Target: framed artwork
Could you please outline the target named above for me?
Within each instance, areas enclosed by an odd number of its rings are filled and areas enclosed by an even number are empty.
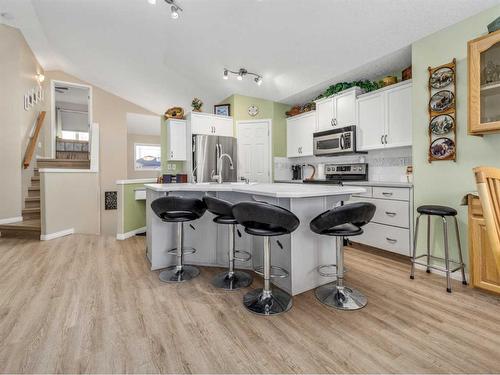
[[[230,116],[230,104],[222,104],[218,105],[214,105],[214,113],[215,115]]]
[[[428,133],[429,137],[428,162],[448,160],[456,161],[457,146],[456,141],[456,58],[451,62],[434,68],[428,67],[429,77],[428,83],[429,95],[429,101],[428,106],[429,118]]]

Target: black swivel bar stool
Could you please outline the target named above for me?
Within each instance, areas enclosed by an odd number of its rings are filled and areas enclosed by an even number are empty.
[[[412,264],[410,278],[414,280],[415,264],[426,266],[426,270],[429,274],[431,268],[435,269],[446,273],[447,283],[447,292],[451,293],[451,273],[461,270],[462,276],[462,284],[467,285],[465,273],[465,266],[463,261],[461,245],[459,235],[458,221],[456,217],[457,211],[451,207],[436,205],[424,205],[417,208],[418,216],[416,222],[413,247]],[[431,253],[430,239],[431,225],[431,216],[437,216],[441,217],[443,223],[444,243],[444,258],[433,256]],[[450,259],[448,244],[448,234],[446,217],[453,217],[455,224],[455,229],[458,248],[459,262]],[[419,223],[421,215],[428,215],[427,228],[427,254],[416,256]],[[444,267],[431,264],[431,260],[437,260],[444,261]],[[422,257],[426,257],[426,264],[417,260]],[[457,266],[452,268],[452,264]]]
[[[187,281],[192,279],[199,275],[199,269],[193,266],[183,264],[184,255],[194,253],[196,249],[187,249],[183,247],[184,233],[183,223],[196,220],[202,217],[206,210],[206,207],[202,200],[194,198],[190,198],[171,196],[155,199],[151,204],[152,209],[159,218],[164,222],[177,223],[177,247],[169,250],[169,254],[176,255],[177,261],[175,266],[171,266],[160,273],[159,277],[161,281],[170,283]]]
[[[328,306],[343,310],[355,310],[364,307],[367,303],[366,297],[357,290],[351,288],[344,285],[343,279],[344,275],[344,237],[356,236],[363,233],[362,226],[366,225],[373,217],[376,209],[375,204],[360,202],[337,207],[327,211],[319,215],[310,222],[310,227],[313,232],[323,235],[333,236],[336,237],[336,256],[337,260],[336,265],[326,265],[318,267],[318,272],[323,276],[337,276],[337,282],[324,285],[316,288],[315,293],[318,300]],[[336,273],[327,273],[322,270],[328,267],[336,267]]]
[[[245,227],[245,232],[252,235],[264,237],[263,258],[263,262],[262,273],[256,268],[256,272],[262,275],[264,279],[264,287],[252,291],[246,294],[243,299],[243,303],[248,310],[254,313],[262,315],[275,315],[289,310],[292,305],[292,296],[285,292],[279,289],[271,289],[271,278],[276,277],[284,277],[288,276],[288,272],[280,267],[271,266],[271,237],[289,234],[295,230],[299,225],[300,221],[293,213],[281,207],[262,202],[241,202],[233,206],[232,213],[239,224]],[[272,271],[281,271],[283,274],[272,274]]]
[[[243,261],[247,261],[251,259],[251,254],[247,252],[235,250],[235,235],[237,222],[232,213],[233,204],[227,201],[217,198],[209,196],[204,196],[203,200],[208,210],[216,216],[213,221],[218,224],[227,225],[229,229],[229,252],[228,250],[229,262],[228,271],[217,274],[212,281],[212,283],[215,287],[230,290],[234,290],[247,287],[251,284],[253,280],[252,276],[245,272],[235,270],[235,260]]]

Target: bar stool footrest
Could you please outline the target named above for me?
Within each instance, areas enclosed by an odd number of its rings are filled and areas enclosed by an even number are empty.
[[[326,277],[337,277],[338,275],[337,271],[336,273],[337,266],[334,264],[325,264],[327,265],[322,265],[317,267],[317,271],[321,276]],[[335,269],[335,272],[329,272],[325,271],[328,269]],[[348,270],[344,267],[343,273],[346,273]]]
[[[439,271],[443,272],[447,272],[445,266],[440,266],[431,264],[427,264],[427,262],[423,262],[419,261],[416,260],[425,257],[427,257],[427,254],[423,254],[414,258],[416,259],[415,260],[411,260],[413,263],[422,266]],[[449,272],[452,273],[462,269],[465,266],[460,263],[460,262],[452,260],[449,260],[450,268]],[[431,256],[430,255],[430,260],[439,261],[444,262],[445,265],[445,259],[441,257]]]
[[[244,262],[249,261],[252,257],[251,253],[246,251],[240,250],[236,250],[234,253],[234,259],[238,261]],[[242,256],[238,254],[242,254],[244,256]]]
[[[277,266],[271,266],[271,273],[270,277],[273,278],[285,278],[289,276],[289,272],[285,269],[281,267]],[[254,268],[254,272],[262,276],[264,276],[263,267],[264,266],[259,266]]]
[[[187,255],[196,253],[197,250],[195,248],[189,247],[184,247],[182,250],[183,255]],[[177,248],[173,248],[169,250],[166,252],[170,255],[177,255]]]

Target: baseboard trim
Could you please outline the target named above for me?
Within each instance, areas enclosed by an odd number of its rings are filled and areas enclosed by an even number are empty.
[[[146,231],[146,227],[142,227],[125,233],[119,233],[116,235],[116,239],[119,240],[125,240],[136,235],[136,234],[141,233]]]
[[[40,240],[44,241],[49,240],[55,239],[61,237],[70,235],[74,234],[74,228],[70,228],[72,229],[68,229],[57,232],[52,233],[48,234],[44,234],[40,235]]]
[[[15,223],[23,221],[23,217],[22,216],[20,217],[15,217],[3,219],[0,219],[0,225]]]

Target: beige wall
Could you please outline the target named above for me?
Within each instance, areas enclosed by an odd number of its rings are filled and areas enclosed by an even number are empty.
[[[0,24],[0,76],[0,169],[3,182],[0,186],[0,196],[2,200],[0,206],[0,220],[16,217],[20,217],[23,206],[23,190],[26,190],[30,175],[30,171],[23,171],[21,166],[31,127],[42,107],[40,103],[28,110],[24,110],[24,96],[29,90],[38,86],[36,75],[42,72],[41,68],[19,30]]]
[[[136,171],[134,168],[134,143],[153,144],[161,145],[161,136],[132,134],[129,133],[127,136],[127,179],[137,179],[158,177],[161,174],[161,170],[155,171]]]
[[[92,92],[93,122],[98,123],[100,128],[100,159],[99,164],[101,233],[106,234],[116,234],[117,222],[117,210],[104,210],[104,191],[117,191],[116,180],[127,179],[127,129],[126,112],[153,115],[154,114],[136,105],[97,87],[92,85]],[[61,71],[48,71],[45,76],[49,84],[51,80],[59,80],[67,82],[89,84]],[[50,155],[50,142],[45,142],[46,147],[45,151],[46,155]],[[51,116],[51,107],[47,105],[47,113],[49,124]],[[45,139],[49,139],[50,126],[46,126]]]
[[[75,173],[66,172],[64,173],[40,173],[41,198],[41,235],[48,235],[70,229],[74,229],[74,233],[97,234],[100,232],[100,225],[99,203],[100,199],[99,188],[99,177],[98,173],[87,173],[89,172]]]

